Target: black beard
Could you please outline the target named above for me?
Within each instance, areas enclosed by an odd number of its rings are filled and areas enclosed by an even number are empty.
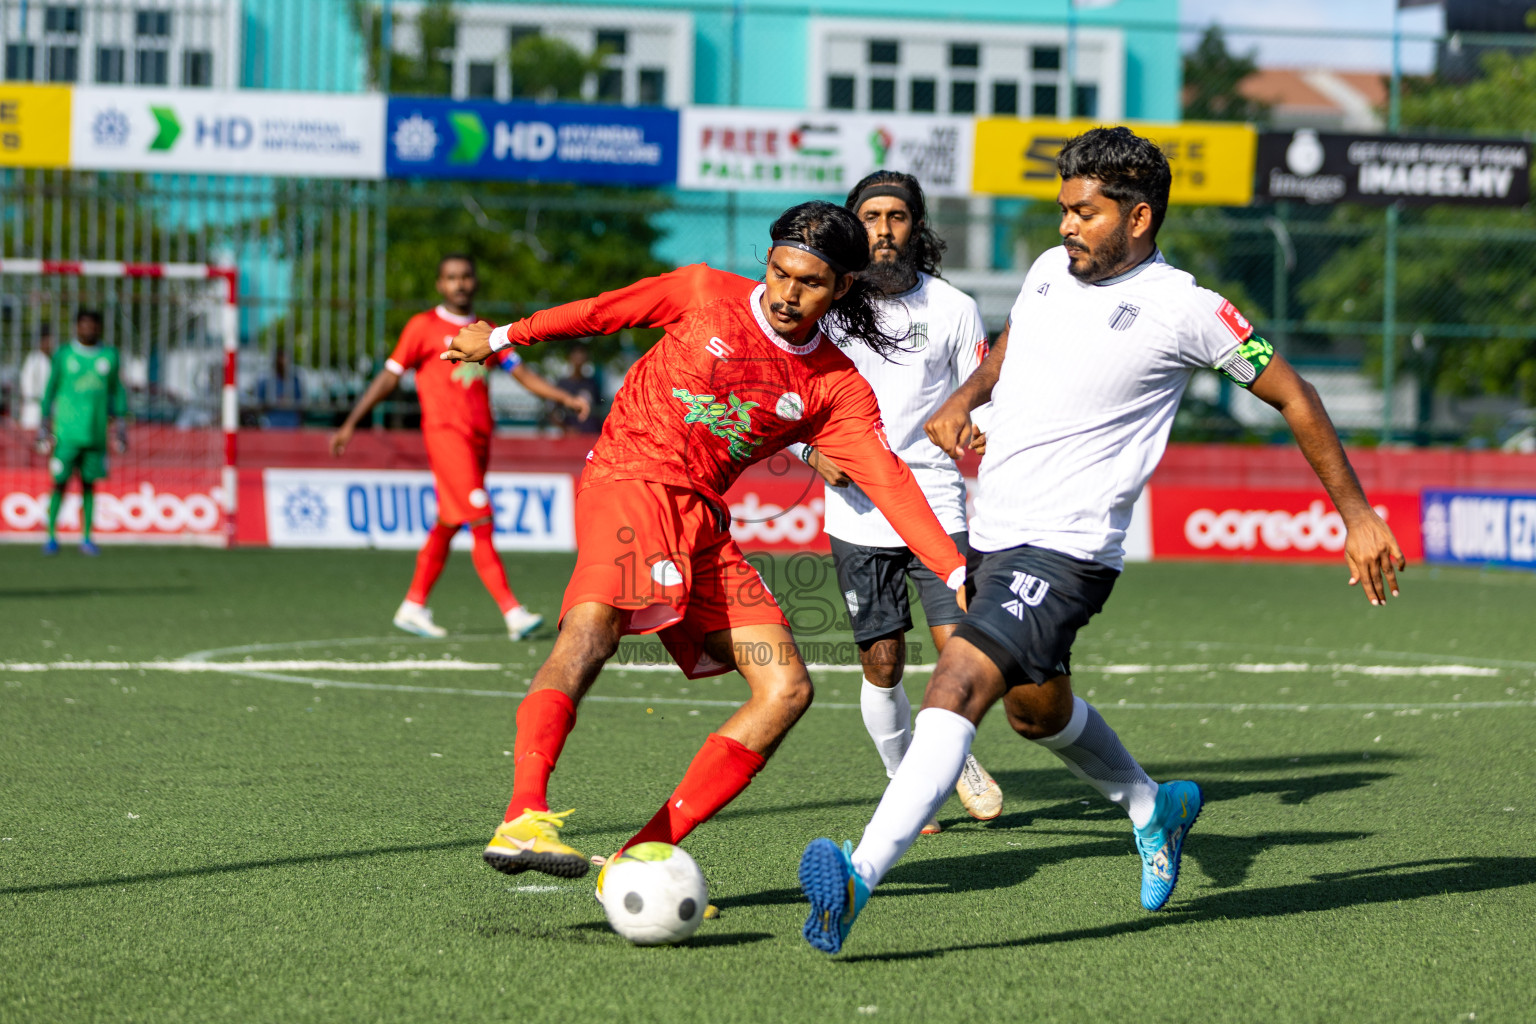
[[[917,263],[911,242],[907,246],[895,248],[896,258],[889,261],[872,259],[869,266],[858,276],[878,291],[887,295],[899,294],[910,289],[917,283]]]
[[[1069,273],[1076,278],[1087,283],[1093,283],[1112,276],[1126,261],[1129,249],[1128,240],[1128,231],[1126,223],[1123,219],[1114,232],[1100,244],[1099,248],[1090,255],[1088,265],[1080,269],[1077,265],[1069,262]],[[1069,251],[1076,252],[1080,250],[1069,247]]]

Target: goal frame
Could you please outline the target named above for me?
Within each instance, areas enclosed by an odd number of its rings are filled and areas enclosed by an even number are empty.
[[[239,271],[234,266],[200,263],[81,260],[77,261],[16,258],[0,258],[0,275],[47,277],[145,278],[154,279],[219,281],[224,284],[220,320],[224,355],[220,423],[224,438],[224,458],[221,473],[224,521],[224,547],[234,547],[239,503],[237,470],[239,413],[237,384]]]

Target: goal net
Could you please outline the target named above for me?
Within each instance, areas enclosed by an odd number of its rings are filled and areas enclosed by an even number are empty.
[[[224,546],[232,542],[238,495],[236,472],[238,314],[236,270],[204,264],[4,259],[0,261],[0,541],[40,541],[46,535],[48,499],[53,486],[50,459],[36,445],[52,351],[74,344],[77,312],[92,309],[104,318],[101,345],[118,350],[129,415],[127,452],[118,454],[109,447],[107,479],[97,484],[93,535],[99,542],[182,543]],[[70,481],[58,526],[65,541],[80,534],[81,502],[78,481]]]

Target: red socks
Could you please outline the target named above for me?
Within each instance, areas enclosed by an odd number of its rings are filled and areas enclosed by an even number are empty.
[[[576,708],[571,698],[559,690],[544,689],[529,693],[519,705],[516,716],[517,730],[514,746],[514,789],[504,820],[510,821],[527,810],[548,811],[547,786],[549,777],[576,719]]]
[[[476,570],[487,590],[496,602],[500,610],[504,614],[519,604],[508,584],[503,565],[493,546],[492,539],[495,525],[491,522],[485,522],[471,527],[473,539],[472,559]]]
[[[441,573],[448,557],[450,542],[459,529],[458,525],[448,526],[439,523],[432,528],[418,554],[415,571],[406,600],[423,606],[427,603],[430,592]]]
[[[766,758],[733,739],[712,732],[690,765],[677,789],[646,826],[623,846],[623,850],[640,843],[653,841],[677,844],[697,826],[724,807],[743,791],[766,762]]]

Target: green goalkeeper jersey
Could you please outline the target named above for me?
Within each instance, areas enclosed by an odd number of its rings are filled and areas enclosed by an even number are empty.
[[[52,418],[52,431],[59,445],[85,448],[106,447],[109,417],[124,417],[126,413],[126,397],[120,380],[118,351],[98,345],[88,346],[73,342],[60,348],[53,356],[50,376],[41,403],[42,416]]]

